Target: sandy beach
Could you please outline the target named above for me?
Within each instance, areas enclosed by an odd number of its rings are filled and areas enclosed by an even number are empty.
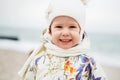
[[[20,80],[20,79],[17,73],[18,73],[18,72],[22,66],[25,61],[26,61],[27,57],[28,56],[24,54],[24,53],[16,51],[8,50],[0,50],[0,80]]]
[[[108,78],[108,80],[120,80],[120,67],[118,67],[107,65],[103,65],[101,64]]]
[[[25,54],[25,53],[18,51],[8,50],[4,50],[0,49],[0,80],[20,80],[20,79],[17,73],[22,66],[26,60],[28,56],[26,55]],[[107,74],[108,80],[120,80],[120,75],[119,77],[120,71],[120,67],[110,66],[111,65],[102,64],[102,66],[106,74]]]

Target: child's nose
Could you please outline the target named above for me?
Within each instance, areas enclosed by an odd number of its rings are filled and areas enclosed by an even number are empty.
[[[70,32],[68,29],[63,29],[62,34],[64,36],[69,36]]]

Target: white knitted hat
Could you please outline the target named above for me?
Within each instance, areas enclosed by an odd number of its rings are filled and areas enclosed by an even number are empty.
[[[50,26],[53,19],[58,16],[68,16],[73,18],[77,21],[81,28],[80,36],[81,35],[80,37],[82,37],[84,31],[85,19],[85,6],[83,2],[83,0],[51,0],[51,2],[48,7],[46,17],[48,24],[48,26]]]

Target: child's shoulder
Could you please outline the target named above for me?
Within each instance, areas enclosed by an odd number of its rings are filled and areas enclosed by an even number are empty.
[[[37,61],[38,63],[41,59],[42,61],[45,56],[44,52],[43,52],[41,53],[40,53],[35,56],[33,62],[34,60],[35,66],[37,63]]]

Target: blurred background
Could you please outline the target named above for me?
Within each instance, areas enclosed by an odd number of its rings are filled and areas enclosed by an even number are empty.
[[[41,37],[41,31],[46,27],[45,16],[45,10],[47,7],[50,0],[0,0],[0,76],[0,80],[18,80],[19,78],[17,74],[18,70],[21,68],[28,56],[28,52],[33,49],[37,46],[39,45],[40,35]],[[89,38],[90,38],[91,42],[91,44],[90,55],[94,56],[97,61],[102,65],[104,70],[107,75],[109,80],[120,80],[120,75],[119,77],[120,71],[120,61],[119,63],[120,55],[120,14],[120,4],[119,6],[120,0],[88,0],[88,4],[86,6],[86,26],[85,28]]]

